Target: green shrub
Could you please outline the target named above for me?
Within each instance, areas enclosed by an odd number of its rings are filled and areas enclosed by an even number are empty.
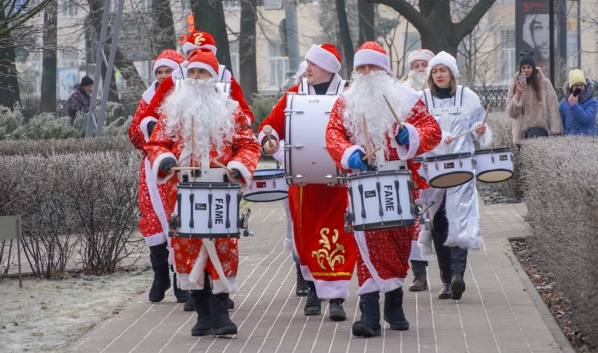
[[[258,94],[253,94],[254,99],[251,108],[254,115],[254,122],[253,127],[255,133],[259,125],[271,112],[273,108],[279,100],[281,96],[265,96]]]

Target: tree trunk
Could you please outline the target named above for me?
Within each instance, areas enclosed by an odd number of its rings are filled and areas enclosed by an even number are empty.
[[[359,34],[358,45],[360,45],[367,41],[375,41],[376,37],[374,26],[375,20],[375,13],[374,4],[366,1],[367,0],[358,0],[359,26]]]
[[[214,38],[217,48],[217,58],[220,64],[224,65],[231,71],[231,62],[227,31],[224,14],[223,5],[221,0],[191,0],[191,5],[195,21],[195,28],[198,30],[210,33]]]
[[[43,43],[44,49],[42,67],[41,90],[41,112],[56,112],[56,93],[57,71],[57,53],[56,49],[57,39],[57,2],[52,2],[44,9],[44,24]]]
[[[12,109],[15,103],[20,101],[20,93],[16,69],[15,65],[16,57],[14,44],[11,39],[10,33],[0,36],[0,42],[5,43],[11,43],[3,47],[0,47],[0,106],[3,106]],[[0,22],[5,21],[5,12],[0,10]]]
[[[152,5],[152,13],[157,25],[155,29],[156,47],[158,53],[160,53],[166,49],[171,49],[176,50],[174,22],[169,0],[153,0]]]
[[[342,44],[343,50],[343,57],[345,65],[345,77],[349,76],[353,69],[354,51],[349,28],[345,6],[345,0],[336,0],[337,15],[339,26],[339,32]]]
[[[257,18],[256,14],[257,4],[257,0],[241,0],[241,13],[239,53],[243,53],[243,55],[239,55],[239,66],[242,73],[236,73],[240,79],[240,85],[245,95],[248,104],[252,104],[253,98],[253,94],[258,92],[257,85],[256,49],[256,22]]]

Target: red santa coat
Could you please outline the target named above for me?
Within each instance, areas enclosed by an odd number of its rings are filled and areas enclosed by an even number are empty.
[[[357,261],[357,270],[359,289],[357,294],[360,295],[371,292],[388,292],[404,286],[407,273],[412,238],[415,233],[414,227],[401,228],[370,231],[353,231],[359,250]],[[429,187],[418,175],[419,163],[413,163],[411,159],[416,156],[434,149],[439,143],[441,139],[441,129],[437,122],[430,114],[418,95],[414,95],[398,86],[399,93],[405,95],[405,103],[412,107],[411,114],[404,123],[404,127],[408,129],[410,144],[391,149],[385,156],[386,161],[399,160],[407,160],[408,169],[412,172],[412,179],[422,188]],[[331,113],[326,135],[326,143],[328,151],[338,167],[346,171],[351,172],[348,166],[348,159],[351,154],[358,150],[364,151],[363,146],[356,146],[350,139],[344,125],[343,113],[345,108],[345,97],[340,97],[336,102]],[[393,132],[397,131],[396,123],[391,128]],[[389,147],[392,141],[387,140]]]
[[[157,80],[143,93],[128,132],[130,139],[136,149],[141,150],[143,154],[140,166],[140,182],[138,192],[138,204],[140,212],[139,229],[149,247],[167,242],[168,224],[168,217],[165,209],[167,189],[169,187],[176,191],[175,185],[164,184],[158,185],[152,173],[149,161],[146,153],[143,149],[143,145],[148,141],[150,136],[147,127],[147,123],[158,120],[150,116],[142,120],[142,113],[148,106],[155,93]]]
[[[216,251],[225,279],[218,274],[219,270],[207,256],[205,243],[211,240],[195,238],[190,239],[173,237],[171,241],[174,257],[175,270],[182,289],[191,289],[195,290],[203,288],[203,272],[207,271],[212,277],[214,293],[229,292],[237,292],[236,276],[238,267],[238,238],[226,239],[220,238],[213,240]],[[232,169],[237,169],[242,173],[244,184],[250,184],[260,156],[260,149],[246,117],[241,110],[237,109],[231,117],[235,122],[235,132],[232,139],[232,144],[226,145],[223,154],[219,156],[214,147],[210,149],[210,161],[216,160]],[[177,184],[177,176],[172,172],[166,176],[160,176],[159,163],[166,158],[171,157],[179,161],[187,157],[179,147],[179,142],[167,136],[163,119],[161,118],[157,124],[151,137],[145,146],[154,176],[159,183]],[[169,215],[173,210],[176,202],[176,188],[168,188],[169,192],[166,203]],[[200,275],[195,279],[190,275],[196,263],[200,267],[195,269]],[[218,168],[212,162],[210,168]]]
[[[310,184],[303,186],[289,186],[289,205],[291,217],[293,221],[294,240],[303,275],[307,280],[314,281],[318,296],[323,299],[347,298],[350,281],[354,270],[357,253],[356,245],[352,235],[344,231],[344,213],[348,205],[347,192],[346,187],[332,187],[322,184]],[[273,131],[271,136],[279,141],[285,139],[285,121],[286,93],[276,105],[271,114],[260,124],[258,141],[262,142],[266,135],[261,131],[265,125],[271,125]],[[336,74],[330,85],[329,92],[335,92],[342,79]],[[286,91],[297,93],[300,86],[295,86]]]

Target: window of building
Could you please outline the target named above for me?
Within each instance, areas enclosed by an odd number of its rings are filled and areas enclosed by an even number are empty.
[[[236,10],[240,9],[240,0],[224,0],[223,2],[223,6],[224,10]]]
[[[147,12],[151,11],[152,5],[152,0],[140,0],[138,4],[140,12],[141,11]]]
[[[78,53],[77,51],[69,50],[70,51],[65,51],[61,52],[61,61],[62,67],[77,67],[79,66],[78,59]]]
[[[288,57],[283,57],[281,48],[282,44],[280,40],[269,41],[268,48],[268,59],[267,61],[268,65],[267,69],[268,79],[268,86],[271,88],[280,88],[283,84],[285,80],[285,74],[287,70],[288,66]]]
[[[239,45],[239,40],[233,42],[229,42],[229,47],[231,58],[231,66],[232,64],[231,70],[237,81],[239,81],[241,76],[240,69]]]
[[[60,17],[69,17],[76,16],[78,11],[77,4],[78,3],[74,0],[61,0],[59,3],[59,11]]]
[[[421,49],[421,38],[419,32],[408,32],[407,34],[406,32],[405,48],[404,53],[405,51],[404,68],[404,72],[406,72],[410,71],[410,67],[408,67],[408,64],[407,59],[410,53],[416,50]]]
[[[515,36],[515,30],[499,30],[499,46],[500,48],[498,61],[499,59],[499,78],[500,82],[505,83],[511,81],[516,70]]]
[[[264,0],[264,9],[267,10],[279,10],[283,8],[283,1],[281,0]]]

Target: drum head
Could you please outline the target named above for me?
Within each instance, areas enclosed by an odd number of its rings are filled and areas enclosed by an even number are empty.
[[[428,183],[431,186],[435,188],[448,188],[458,186],[466,183],[473,179],[473,173],[469,172],[462,171],[458,171],[458,172],[443,174],[431,179]]]
[[[285,173],[283,169],[260,169],[262,170],[257,170],[255,171],[253,179],[255,180],[260,179],[266,179],[274,177],[274,178],[283,177]]]
[[[248,201],[253,202],[270,202],[282,200],[288,197],[288,192],[280,191],[272,192],[274,191],[268,191],[264,192],[261,192],[249,194],[244,196],[243,198]]]
[[[489,183],[493,183],[502,182],[511,179],[513,176],[513,171],[505,169],[499,169],[497,170],[493,170],[481,173],[477,175],[477,179],[482,182]]]

